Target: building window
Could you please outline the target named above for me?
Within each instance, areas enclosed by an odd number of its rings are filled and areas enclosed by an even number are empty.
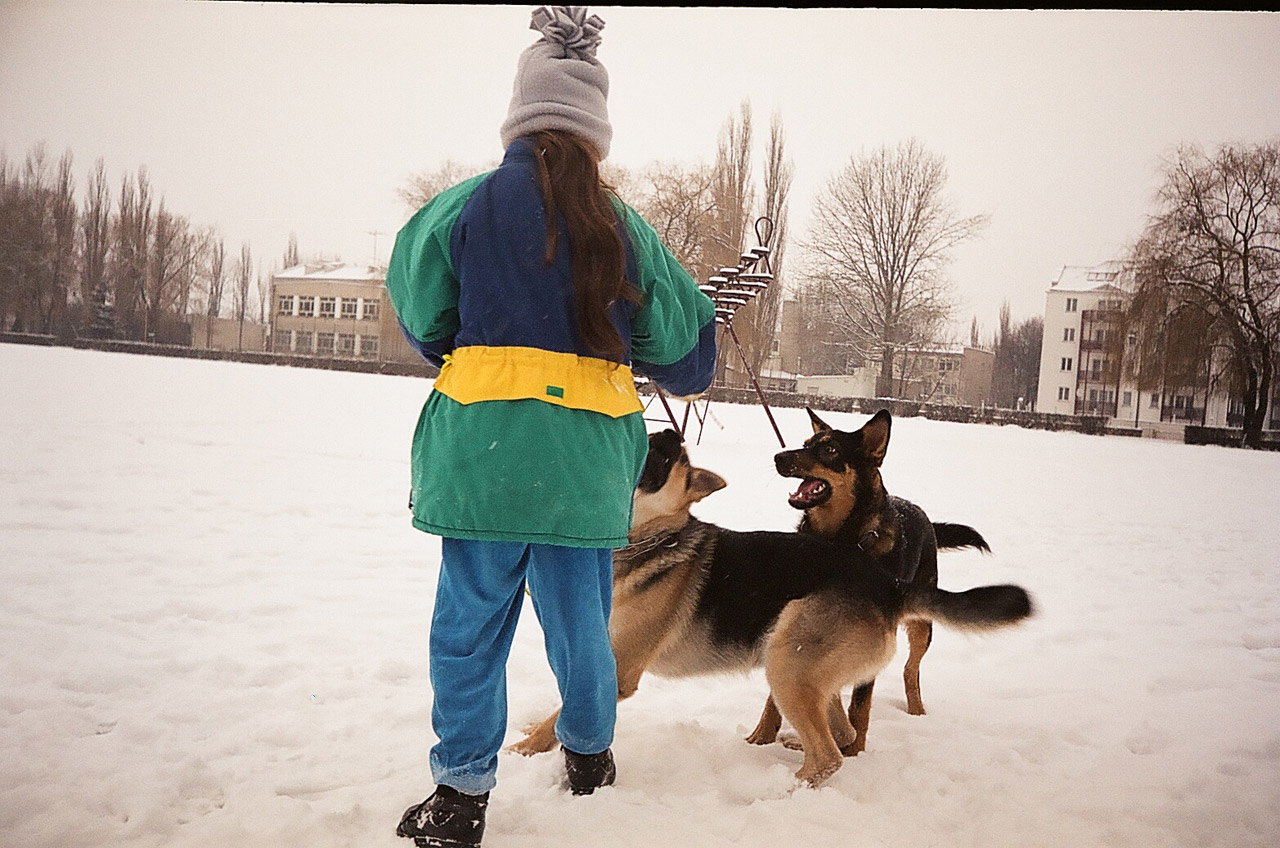
[[[313,347],[313,332],[309,331],[297,331],[295,336],[294,345],[295,351],[308,354],[312,353]]]
[[[1153,393],[1151,396],[1150,408],[1156,408],[1160,406],[1160,397],[1158,393]]]
[[[298,298],[298,317],[314,317],[315,311],[315,304],[316,298],[309,296],[303,296]]]
[[[370,359],[376,359],[378,355],[379,343],[378,337],[374,336],[361,336],[359,339],[359,354],[361,358]]]
[[[1132,391],[1124,391],[1122,395],[1122,406],[1127,407],[1131,406],[1132,402]]]
[[[330,332],[319,332],[316,337],[316,353],[319,355],[325,355],[332,356],[335,352],[335,334]]]
[[[294,296],[290,295],[280,295],[278,298],[278,315],[285,316],[289,316],[294,314]]]
[[[341,298],[341,313],[340,317],[343,319],[356,319],[358,316],[358,298]]]
[[[1078,308],[1078,298],[1066,298],[1066,312],[1076,312]]]
[[[335,297],[319,297],[319,317],[324,318],[334,318],[336,314],[335,307]]]
[[[1072,371],[1073,360],[1071,357],[1063,357],[1060,364],[1062,371]]]
[[[1058,400],[1063,401],[1070,400],[1070,391],[1069,387],[1060,387],[1058,393]]]
[[[364,299],[363,306],[362,316],[364,320],[377,320],[379,316],[379,304],[378,300]]]
[[[291,350],[292,342],[292,331],[277,329],[274,334],[273,343],[273,349],[277,352],[285,352]]]
[[[356,336],[353,334],[339,334],[337,338],[338,343],[337,348],[337,355],[347,357],[354,357],[356,350]]]
[[[1074,341],[1076,336],[1076,332],[1075,328],[1065,328],[1064,331],[1063,342],[1069,342]]]

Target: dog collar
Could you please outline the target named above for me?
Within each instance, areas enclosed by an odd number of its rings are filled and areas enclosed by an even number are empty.
[[[658,534],[638,542],[630,543],[617,551],[621,554],[627,556],[633,556],[647,553],[660,547],[674,548],[678,543],[678,538],[685,528],[662,534]]]

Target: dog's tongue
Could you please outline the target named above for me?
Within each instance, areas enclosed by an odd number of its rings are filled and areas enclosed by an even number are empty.
[[[812,497],[824,484],[821,480],[811,478],[803,481],[795,492],[791,497],[792,500],[806,500]]]

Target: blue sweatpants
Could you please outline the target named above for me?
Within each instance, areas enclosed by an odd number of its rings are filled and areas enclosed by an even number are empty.
[[[443,538],[441,569],[430,636],[430,675],[434,693],[432,723],[440,742],[431,749],[430,762],[434,781],[473,795],[489,791],[496,783],[497,758],[507,729],[506,665],[527,585],[544,635],[548,660],[557,680],[563,704],[555,733],[564,746],[580,754],[596,754],[611,745],[616,717],[617,690],[616,667],[608,632],[612,590],[612,550],[514,542],[492,542]]]

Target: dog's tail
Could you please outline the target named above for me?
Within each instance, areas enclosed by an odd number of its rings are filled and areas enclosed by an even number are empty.
[[[972,547],[989,554],[991,550],[986,541],[977,530],[967,525],[939,522],[934,522],[933,526],[938,550]]]
[[[1033,605],[1029,594],[1021,587],[1009,584],[977,587],[963,592],[953,592],[930,587],[913,588],[906,594],[904,610],[904,618],[931,620],[955,629],[974,631],[995,629],[1015,624],[1032,615]]]

